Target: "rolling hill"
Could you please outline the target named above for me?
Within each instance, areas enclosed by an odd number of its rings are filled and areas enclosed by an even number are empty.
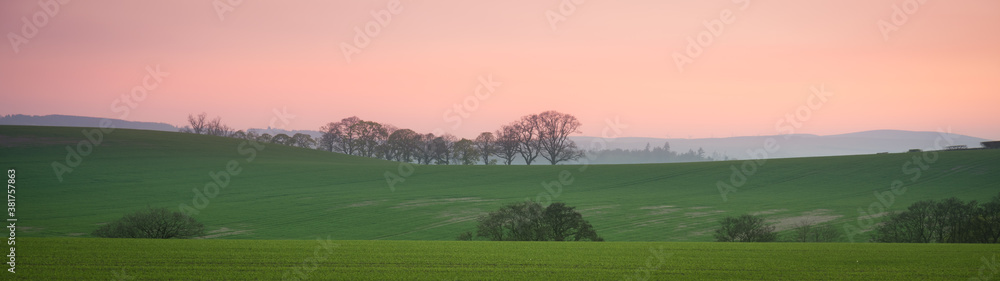
[[[954,196],[964,200],[988,200],[1000,192],[1000,150],[979,150],[782,159],[770,159],[758,166],[741,161],[666,164],[523,166],[419,166],[272,144],[253,144],[237,139],[167,132],[119,129],[104,134],[89,152],[85,133],[97,129],[62,127],[0,126],[0,163],[4,169],[16,168],[19,235],[26,237],[87,237],[97,226],[145,206],[177,208],[187,206],[211,233],[206,238],[245,239],[311,239],[320,236],[341,240],[453,240],[462,231],[474,229],[474,218],[503,204],[531,198],[547,202],[549,198],[577,207],[607,241],[710,241],[717,219],[746,212],[765,215],[782,230],[802,220],[835,224],[840,230],[845,225],[858,226],[859,212],[879,202],[897,211],[916,201]],[[723,200],[717,182],[732,183],[733,168],[756,166],[746,180]],[[874,193],[888,191],[893,180],[905,182],[905,192],[880,200]],[[73,169],[57,176],[53,165]],[[866,241],[865,234],[856,234],[855,241]],[[935,161],[914,160],[927,156]],[[387,173],[395,183],[387,183]],[[220,187],[216,195],[212,184]]]

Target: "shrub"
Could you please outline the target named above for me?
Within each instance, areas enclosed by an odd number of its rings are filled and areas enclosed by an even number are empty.
[[[736,217],[727,217],[720,221],[721,226],[716,231],[715,237],[718,242],[774,242],[777,237],[774,226],[766,224],[764,218],[747,214]]]
[[[479,218],[476,235],[494,241],[602,241],[590,223],[583,219],[580,213],[562,203],[554,203],[544,208],[536,202],[527,201],[520,203],[510,204]],[[463,234],[458,239],[472,239]]]
[[[160,239],[179,238],[189,238],[204,234],[204,226],[193,218],[179,212],[171,212],[164,208],[148,208],[124,216],[120,219],[104,225],[100,227],[92,233],[94,236],[106,238],[156,238]]]

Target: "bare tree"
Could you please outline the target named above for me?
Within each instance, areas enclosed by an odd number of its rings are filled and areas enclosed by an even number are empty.
[[[477,150],[482,158],[484,165],[490,165],[495,164],[496,160],[490,161],[490,156],[494,155],[498,153],[497,145],[495,136],[490,132],[483,132],[475,139],[474,143]]]
[[[435,158],[434,151],[434,141],[437,137],[432,133],[430,133],[421,135],[420,141],[418,143],[418,148],[416,151],[416,157],[419,164],[429,165],[433,162]]]
[[[451,161],[454,155],[453,154],[454,145],[457,138],[454,136],[447,133],[443,135],[433,139],[431,146],[432,155],[435,160],[436,164],[441,165],[441,164],[448,165]]]
[[[579,127],[582,125],[575,116],[554,111],[547,111],[538,115],[537,119],[539,140],[540,147],[542,152],[541,155],[553,165],[559,164],[559,162],[575,160],[583,156],[583,151],[577,149],[576,144],[568,138],[570,134],[580,133]]]
[[[194,114],[189,114],[188,118],[189,124],[189,129],[191,133],[198,134],[204,134],[207,124],[207,113],[204,112],[196,116],[192,115]]]
[[[537,157],[540,154],[541,150],[539,138],[539,117],[535,114],[522,117],[518,122],[511,124],[513,128],[519,144],[518,152],[529,166]]]
[[[496,156],[501,159],[503,159],[505,165],[511,165],[518,153],[519,149],[519,143],[517,137],[517,133],[512,125],[505,125],[495,132],[496,138]]]
[[[364,121],[355,116],[345,118],[338,122],[331,122],[324,126],[320,129],[323,134],[320,141],[320,146],[325,149],[327,148],[331,151],[347,154],[358,155],[358,133],[356,130],[360,128],[354,125]]]

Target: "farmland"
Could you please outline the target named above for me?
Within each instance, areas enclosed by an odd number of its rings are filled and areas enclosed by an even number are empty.
[[[200,135],[120,129],[108,135],[60,182],[50,166],[67,158],[67,148],[85,139],[79,128],[0,126],[6,145],[0,151],[3,166],[18,169],[20,235],[26,237],[87,237],[97,226],[144,207],[201,207],[194,216],[206,225],[212,239],[309,239],[322,234],[348,240],[454,240],[458,233],[474,228],[474,217],[510,202],[550,198],[577,207],[607,241],[712,241],[711,231],[719,218],[744,212],[764,214],[783,231],[799,219],[858,226],[859,211],[879,201],[874,192],[888,192],[893,179],[904,181],[906,192],[892,197],[889,210],[901,210],[915,201],[956,196],[963,200],[988,200],[997,195],[1000,170],[1000,150],[939,152],[938,159],[916,173],[901,168],[920,154],[898,154],[768,160],[723,202],[716,181],[730,182],[732,169],[745,161],[629,165],[551,166],[412,166],[412,172],[398,163],[271,144],[254,149],[254,157],[240,151],[242,140]],[[214,198],[199,198],[197,194],[227,170],[233,162],[241,172],[232,175]],[[402,178],[390,188],[385,176],[387,171]],[[853,237],[856,242],[867,241],[864,232]]]
[[[625,165],[495,166],[433,166],[411,165],[271,144],[248,144],[240,140],[210,136],[121,129],[105,135],[89,152],[76,147],[85,137],[80,128],[0,126],[0,160],[5,168],[17,169],[18,277],[39,280],[277,279],[281,278],[362,280],[423,279],[429,280],[634,279],[726,279],[786,279],[795,280],[850,279],[948,280],[972,278],[1000,249],[996,245],[828,243],[708,243],[720,217],[745,213],[763,214],[786,238],[794,222],[811,221],[868,230],[859,217],[876,205],[899,211],[915,201],[955,196],[963,200],[988,200],[996,195],[1000,161],[999,150],[938,152],[931,162],[918,153],[768,160],[746,175],[745,185],[734,186],[723,201],[716,182],[732,183],[733,167],[742,167],[747,161]],[[519,242],[453,241],[459,232],[474,229],[476,217],[503,204],[529,199],[561,201],[578,208],[608,242],[523,243]],[[100,225],[147,206],[186,210],[207,227],[205,239],[183,240],[92,239],[90,233]],[[57,177],[52,163],[76,163]],[[893,193],[889,186],[895,179],[904,183],[905,191]],[[867,242],[867,232],[850,234],[855,242]],[[221,186],[215,195],[204,187],[210,184]]]
[[[343,241],[320,239],[308,240],[147,240],[139,239],[25,238],[20,250],[29,256],[20,266],[19,277],[38,280],[181,280],[191,279],[232,280],[385,280],[752,280],[966,280],[973,277],[990,277],[998,273],[985,266],[984,259],[995,265],[995,258],[1000,249],[998,245],[785,243],[580,242],[549,243],[539,242],[389,241]]]

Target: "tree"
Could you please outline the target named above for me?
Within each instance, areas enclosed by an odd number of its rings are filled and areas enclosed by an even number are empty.
[[[937,202],[932,200],[920,201],[911,205],[904,211],[890,215],[880,224],[875,227],[872,240],[876,242],[897,243],[997,243],[1000,236],[1000,195],[989,202],[980,204],[975,201],[965,202],[953,197]]]
[[[503,159],[505,165],[511,165],[518,153],[520,144],[517,137],[517,133],[514,127],[509,125],[505,125],[495,132],[496,138],[496,156],[501,159]]]
[[[566,206],[563,202],[553,203],[546,207],[543,213],[543,221],[549,228],[548,235],[555,241],[568,241],[566,240],[580,241],[585,239],[593,241],[603,241],[603,238],[598,237],[592,226],[585,220],[579,212],[575,211],[575,207]]]
[[[539,136],[539,120],[538,115],[533,114],[531,115],[523,116],[520,121],[511,124],[512,130],[515,134],[517,140],[519,144],[518,151],[528,166],[537,158],[541,151]]]
[[[840,238],[840,234],[832,224],[828,224],[820,226],[816,226],[812,221],[803,221],[798,223],[793,229],[793,242],[833,242]]]
[[[603,241],[589,223],[577,212],[561,203],[555,203],[544,208],[536,202],[528,201],[508,205],[478,218],[476,236],[496,241]]]
[[[493,133],[489,132],[482,132],[474,141],[476,149],[483,161],[484,165],[490,165],[495,164],[495,158],[492,163],[489,158],[498,152],[497,143]]]
[[[120,219],[104,225],[95,230],[92,234],[97,237],[110,238],[155,238],[159,239],[180,238],[189,238],[204,234],[204,226],[191,217],[176,211],[172,212],[165,208],[148,208],[124,216]]]
[[[194,114],[189,114],[188,118],[189,124],[188,128],[191,133],[198,134],[204,134],[207,124],[207,113],[204,112],[196,116],[192,115]]]
[[[434,141],[436,138],[434,134],[428,133],[429,134],[421,135],[420,139],[416,157],[419,164],[429,165],[435,159],[434,150]]]
[[[764,218],[748,214],[745,214],[738,217],[727,217],[720,221],[720,227],[715,232],[715,237],[718,242],[773,242],[777,239],[774,226],[766,224]]]
[[[348,131],[355,136],[354,140],[357,153],[356,155],[368,157],[372,157],[375,156],[377,147],[388,137],[388,131],[382,124],[375,122],[362,120],[355,123],[348,128]]]
[[[271,138],[271,143],[285,145],[290,145],[291,143],[291,137],[286,134],[282,133],[276,135]]]
[[[273,136],[267,133],[264,133],[257,137],[257,142],[262,143],[271,143]]]
[[[456,164],[469,165],[475,165],[478,160],[480,156],[478,151],[473,141],[464,138],[454,143],[453,148],[453,160]]]
[[[550,161],[550,164],[555,165],[561,162],[574,160],[578,159],[584,155],[582,151],[577,148],[575,142],[567,138],[571,134],[580,133],[579,127],[582,125],[574,116],[553,111],[546,111],[536,116],[538,139],[542,157]]]
[[[359,148],[358,147],[359,142],[357,140],[359,136],[357,129],[361,128],[355,125],[364,121],[355,116],[345,118],[338,122],[332,122],[325,125],[320,129],[323,134],[321,138],[321,143],[324,147],[329,146],[330,151],[353,155],[358,155]]]
[[[422,136],[414,131],[409,129],[401,129],[395,131],[388,136],[387,143],[389,150],[390,160],[406,162],[411,162],[416,158],[421,145]]]
[[[441,165],[441,164],[448,165],[452,161],[453,153],[453,148],[456,141],[456,137],[452,135],[448,134],[444,134],[444,135],[434,138],[431,144],[431,149],[430,151],[436,164]]]
[[[295,133],[291,138],[292,145],[295,146],[305,148],[309,148],[313,147],[316,143],[310,135],[302,133]]]

